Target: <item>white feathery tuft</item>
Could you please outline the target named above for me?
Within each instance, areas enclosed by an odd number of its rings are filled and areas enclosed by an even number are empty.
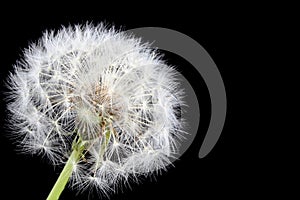
[[[179,89],[179,83],[176,70],[164,62],[156,51],[151,49],[149,45],[141,43],[141,40],[106,27],[102,24],[97,26],[89,25],[64,27],[57,31],[45,32],[43,36],[36,44],[32,44],[24,53],[24,59],[14,66],[14,72],[9,76],[8,85],[10,92],[7,98],[10,124],[22,150],[29,153],[37,153],[45,155],[55,164],[64,163],[66,158],[71,153],[72,142],[77,133],[86,143],[86,149],[82,158],[78,163],[74,163],[74,168],[71,181],[73,187],[80,189],[85,189],[91,186],[99,189],[105,194],[116,190],[120,181],[126,182],[131,176],[136,177],[165,169],[170,163],[169,158],[175,155],[178,148],[178,140],[181,136],[184,121],[177,115],[183,105],[183,91]]]

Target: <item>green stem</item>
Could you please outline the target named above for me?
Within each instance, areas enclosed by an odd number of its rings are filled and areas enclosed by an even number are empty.
[[[74,163],[77,163],[81,156],[84,149],[83,147],[82,149],[82,142],[79,142],[73,150],[70,156],[61,173],[59,177],[56,182],[47,198],[47,200],[58,200],[60,195],[64,189],[72,173],[74,167]],[[80,148],[75,148],[78,147]]]
[[[73,151],[72,152],[60,175],[47,198],[47,200],[58,200],[67,183],[70,178],[71,177],[74,166],[80,160],[83,155],[82,153],[86,148],[86,141],[82,141],[82,140],[78,134],[74,140],[72,146]],[[105,139],[103,143],[104,143],[100,149],[100,157],[103,157],[105,151],[111,135],[110,131],[107,131],[105,135]]]

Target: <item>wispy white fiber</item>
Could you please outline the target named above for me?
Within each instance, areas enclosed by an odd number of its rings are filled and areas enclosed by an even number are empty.
[[[45,32],[40,40],[25,50],[23,59],[14,66],[14,72],[10,74],[8,81],[9,93],[8,98],[9,122],[15,136],[23,152],[35,153],[47,156],[55,164],[64,164],[72,150],[72,143],[77,133],[86,143],[86,151],[79,162],[75,163],[71,181],[73,186],[83,190],[93,186],[105,194],[116,190],[120,184],[156,171],[163,170],[170,164],[169,158],[175,155],[178,148],[178,139],[182,133],[182,120],[179,115],[183,102],[183,92],[179,88],[176,70],[164,62],[156,51],[151,49],[149,45],[141,43],[140,39],[129,36],[101,24],[96,26],[90,25],[64,27],[57,31]],[[109,139],[104,136],[109,130],[110,134]]]

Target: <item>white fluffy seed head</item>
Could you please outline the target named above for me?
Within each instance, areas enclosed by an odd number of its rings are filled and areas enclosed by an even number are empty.
[[[110,190],[114,190],[121,180],[126,181],[131,176],[135,177],[163,169],[170,164],[169,157],[175,155],[177,148],[177,139],[182,130],[182,119],[177,115],[183,103],[183,92],[179,88],[175,69],[165,64],[156,51],[150,49],[149,44],[142,44],[140,40],[108,28],[101,24],[97,26],[90,25],[69,27],[64,27],[58,31],[45,32],[43,36],[36,44],[32,44],[24,53],[24,59],[14,66],[14,72],[9,76],[8,83],[9,90],[8,101],[9,119],[14,135],[18,137],[20,145],[25,152],[46,154],[53,163],[64,163],[66,156],[70,154],[72,141],[76,132],[88,143],[81,162],[74,163],[72,182],[74,187],[85,188],[91,185],[101,189],[104,193]],[[104,153],[101,149],[104,142],[106,130],[112,133],[106,142],[106,148]]]

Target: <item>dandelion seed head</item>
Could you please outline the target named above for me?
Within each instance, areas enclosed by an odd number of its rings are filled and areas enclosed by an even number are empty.
[[[171,163],[169,158],[176,153],[183,123],[182,119],[177,116],[177,109],[184,105],[183,98],[183,92],[179,88],[179,83],[176,70],[164,62],[159,54],[147,44],[141,43],[140,39],[129,36],[101,24],[96,26],[90,25],[64,27],[57,31],[46,31],[43,36],[37,43],[33,44],[25,51],[23,60],[14,66],[14,72],[9,76],[8,85],[10,92],[7,98],[10,122],[13,133],[19,140],[19,145],[26,152],[36,153],[47,156],[54,163],[64,163],[66,155],[70,155],[74,135],[78,134],[86,143],[85,150],[79,162],[74,164],[71,185],[82,190],[92,186],[101,190],[106,193],[117,188],[120,181],[127,181],[130,176],[148,175],[153,172],[163,170]]]

